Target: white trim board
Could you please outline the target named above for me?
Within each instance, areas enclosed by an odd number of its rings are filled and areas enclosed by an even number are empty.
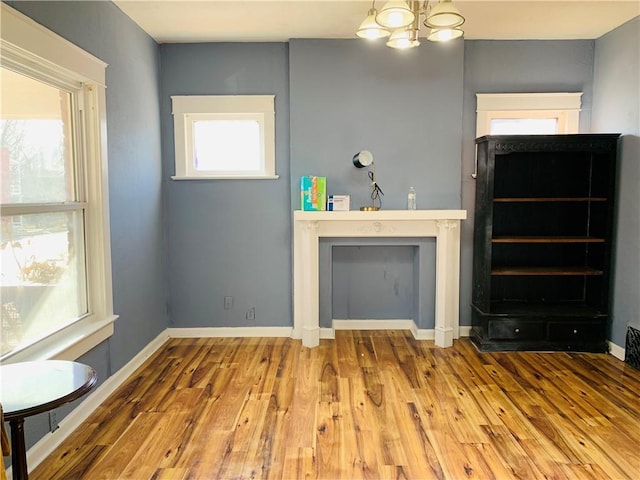
[[[239,337],[292,337],[292,327],[203,327],[201,328],[168,328],[166,331],[169,338],[194,338]]]
[[[332,322],[332,328],[326,329],[321,329],[321,336],[329,330],[333,335],[327,338],[334,338],[335,334],[335,330],[410,330],[415,340],[435,340],[435,329],[419,329],[413,319],[360,319],[356,320],[352,319],[334,319]]]
[[[626,351],[625,348],[621,347],[614,343],[610,341],[609,340],[610,354],[612,355],[623,362],[625,359],[625,355]]]
[[[410,330],[416,340],[435,340],[435,329],[422,329],[417,327],[414,320],[410,319],[368,319],[364,320],[342,319],[334,319],[332,322],[332,328],[320,328],[320,338],[329,339],[335,338],[335,330]],[[460,337],[469,337],[471,326],[458,326],[458,333]]]

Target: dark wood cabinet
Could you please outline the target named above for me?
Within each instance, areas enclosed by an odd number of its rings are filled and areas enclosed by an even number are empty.
[[[618,134],[581,134],[577,135],[513,135],[487,136],[476,139],[478,170],[476,190],[473,266],[472,325],[471,338],[481,350],[571,350],[597,352],[607,352],[607,331],[609,316],[609,290]]]

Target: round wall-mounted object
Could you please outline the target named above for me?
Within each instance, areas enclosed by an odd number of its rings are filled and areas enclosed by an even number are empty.
[[[369,166],[373,163],[373,156],[371,152],[366,150],[362,150],[353,156],[353,163],[355,167],[359,168],[363,168]]]

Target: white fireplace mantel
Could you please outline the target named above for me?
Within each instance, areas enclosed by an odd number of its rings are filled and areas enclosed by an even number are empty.
[[[459,337],[460,220],[466,219],[466,210],[381,210],[377,211],[342,211],[338,212],[294,211],[294,322],[293,337],[302,339],[303,346],[318,347],[320,338],[319,315],[319,239],[323,237],[398,238],[421,237],[436,237],[435,342],[436,346],[451,347],[454,339]]]

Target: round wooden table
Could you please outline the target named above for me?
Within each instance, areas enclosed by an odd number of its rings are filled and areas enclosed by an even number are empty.
[[[46,360],[44,361],[22,362],[0,366],[0,401],[3,407],[5,420],[9,421],[11,429],[12,459],[13,480],[28,480],[28,474],[24,433],[24,418],[49,411],[79,398],[91,390],[97,384],[97,375],[94,369],[81,363],[57,360]]]

